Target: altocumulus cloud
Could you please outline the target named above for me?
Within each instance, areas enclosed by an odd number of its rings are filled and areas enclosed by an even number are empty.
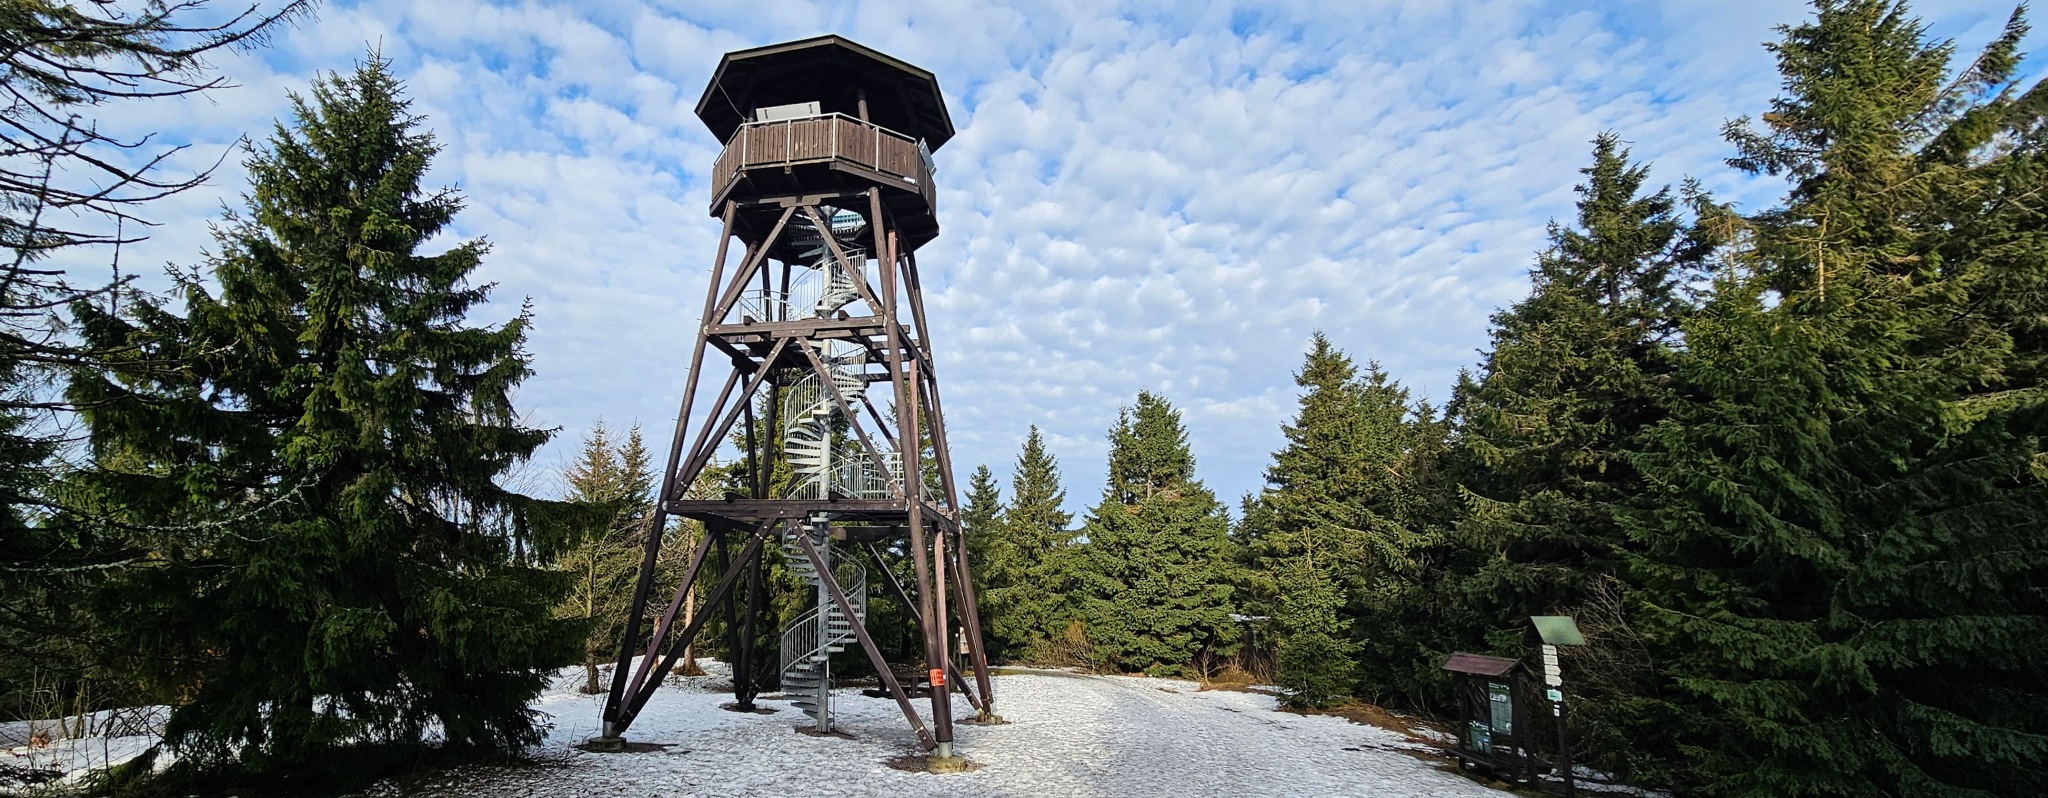
[[[1475,363],[1490,312],[1519,298],[1548,220],[1570,215],[1573,185],[1596,132],[1616,130],[1664,183],[1698,175],[1720,197],[1754,207],[1771,202],[1780,185],[1739,179],[1722,166],[1721,122],[1763,109],[1777,84],[1762,43],[1806,11],[1791,0],[1675,0],[1652,3],[1449,2],[1021,3],[981,0],[516,3],[364,1],[332,3],[265,49],[217,62],[240,85],[207,98],[121,110],[107,124],[191,144],[176,165],[202,169],[242,136],[261,137],[318,70],[346,70],[372,46],[392,59],[445,149],[431,178],[468,194],[454,234],[493,242],[480,277],[499,284],[494,319],[532,298],[534,377],[519,398],[540,423],[564,428],[541,465],[552,468],[593,420],[643,423],[654,441],[667,439],[715,243],[706,176],[718,147],[690,110],[723,51],[823,33],[839,32],[936,72],[961,132],[938,156],[942,237],[921,253],[957,462],[1005,470],[1029,424],[1043,428],[1061,459],[1076,509],[1094,501],[1115,408],[1150,388],[1184,408],[1203,477],[1227,499],[1256,488],[1296,395],[1290,376],[1312,330],[1323,330],[1358,360],[1375,359],[1422,396],[1444,400],[1459,368]],[[152,240],[123,252],[124,271],[199,262],[210,222],[244,178],[232,157],[210,187],[156,207]],[[1937,34],[1971,47],[1994,34],[2010,6],[1989,0],[1947,0],[1918,8]]]

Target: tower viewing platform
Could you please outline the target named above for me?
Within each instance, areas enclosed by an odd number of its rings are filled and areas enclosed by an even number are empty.
[[[927,71],[838,36],[830,35],[726,54],[696,107],[697,115],[725,146],[712,168],[710,215],[720,216],[728,199],[744,198],[737,223],[741,234],[758,225],[772,224],[782,201],[817,193],[878,187],[907,253],[938,236],[932,154],[955,134],[935,77]]]

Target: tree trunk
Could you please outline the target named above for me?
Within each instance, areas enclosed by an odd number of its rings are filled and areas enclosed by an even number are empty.
[[[696,662],[694,649],[695,643],[694,639],[686,646],[682,661],[681,672],[686,675],[695,675],[703,672]],[[696,608],[696,591],[694,585],[685,597],[684,616],[685,627],[693,622]]]

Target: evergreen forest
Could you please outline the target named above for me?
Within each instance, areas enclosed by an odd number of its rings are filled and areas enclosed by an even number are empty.
[[[2048,477],[2048,87],[2021,74],[2024,6],[1991,42],[1937,41],[1903,2],[1820,0],[1769,43],[1781,87],[1721,130],[1726,170],[1783,185],[1771,206],[1744,209],[1634,156],[1626,129],[1589,141],[1572,216],[1552,221],[1523,299],[1494,313],[1486,346],[1441,405],[1422,401],[1366,352],[1314,333],[1294,373],[1297,402],[1256,493],[1221,497],[1204,484],[1181,410],[1161,392],[1140,391],[1104,426],[1104,484],[1070,485],[1039,427],[1005,431],[1023,441],[1013,461],[963,472],[961,515],[988,651],[997,662],[1270,686],[1297,712],[1370,705],[1441,720],[1455,716],[1451,653],[1535,657],[1530,616],[1571,615],[1588,643],[1563,650],[1575,758],[1617,782],[1680,796],[2048,796]],[[167,769],[142,758],[102,775],[103,792],[222,784],[285,789],[447,757],[516,755],[542,736],[529,702],[565,667],[594,695],[609,681],[645,552],[670,590],[703,531],[693,522],[651,523],[662,454],[637,425],[597,422],[560,474],[536,475],[535,455],[556,435],[516,407],[535,312],[485,325],[472,312],[507,300],[474,278],[491,245],[446,237],[465,197],[425,179],[441,145],[378,52],[291,95],[289,114],[238,152],[249,182],[161,292],[122,276],[84,285],[52,261],[110,250],[123,236],[52,219],[146,219],[148,204],[200,182],[95,160],[92,145],[154,146],[108,138],[72,111],[210,91],[224,80],[205,57],[313,18],[308,3],[201,25],[176,3],[120,18],[62,0],[0,1],[11,95],[0,181],[0,442],[0,720],[164,705]],[[893,662],[924,657],[907,603],[877,589],[868,620]],[[713,615],[678,672],[728,654],[746,633],[771,652],[777,635]],[[777,561],[757,602],[791,618],[807,597]],[[738,491],[741,472],[722,462],[690,488],[703,497]]]

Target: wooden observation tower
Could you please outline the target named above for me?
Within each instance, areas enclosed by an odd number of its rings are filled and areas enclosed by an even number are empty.
[[[708,532],[693,552],[679,585],[646,631],[642,625],[657,578],[658,534],[650,534],[603,716],[605,738],[620,738],[709,618],[722,612],[731,635],[737,706],[753,708],[756,629],[765,621],[762,591],[767,546],[779,547],[791,570],[815,590],[812,609],[784,627],[780,647],[782,688],[823,730],[832,727],[830,654],[858,646],[927,748],[951,757],[951,693],[957,687],[984,718],[993,717],[991,692],[914,252],[938,235],[931,157],[955,132],[933,74],[835,35],[725,54],[695,112],[726,146],[713,167],[710,212],[723,225],[652,527],[661,531],[673,515],[703,521]],[[870,571],[909,607],[924,641],[922,677],[905,689],[866,627]],[[717,450],[739,440],[737,487],[709,497],[691,492]],[[949,629],[957,619],[974,674],[971,687],[950,666]],[[693,615],[681,613],[715,551],[718,577]],[[904,586],[889,566],[891,554],[911,560],[912,585]],[[919,689],[929,693],[929,726],[909,697]]]

